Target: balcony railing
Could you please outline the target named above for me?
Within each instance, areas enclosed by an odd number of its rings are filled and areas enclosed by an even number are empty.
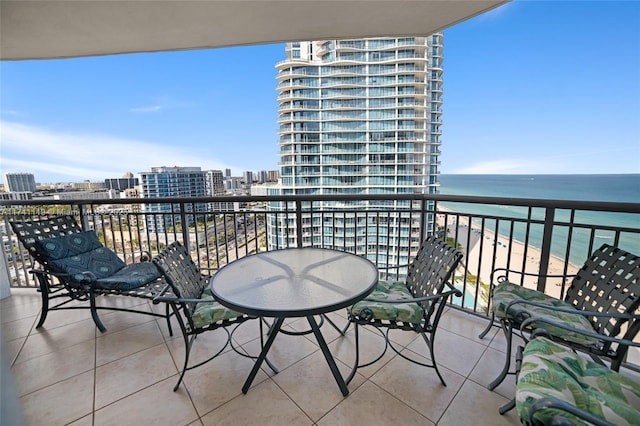
[[[380,266],[393,267],[391,274],[403,275],[403,268],[426,236],[436,234],[460,248],[465,256],[455,276],[455,283],[463,292],[463,298],[451,302],[478,315],[486,315],[488,290],[493,269],[500,267],[522,270],[532,273],[563,275],[561,279],[522,281],[524,285],[560,297],[564,295],[569,278],[595,248],[606,242],[636,254],[640,253],[640,203],[618,203],[413,194],[403,195],[346,195],[268,196],[264,197],[232,196],[185,198],[54,201],[55,200],[3,201],[0,210],[4,252],[10,282],[12,287],[32,287],[37,285],[28,270],[35,266],[10,230],[9,221],[52,215],[74,214],[86,229],[94,229],[102,241],[129,262],[135,262],[145,250],[154,255],[173,240],[179,240],[189,247],[195,260],[203,267],[216,269],[236,259],[256,252],[291,247],[322,247],[348,251],[368,258]],[[154,211],[148,211],[147,205],[153,205]]]

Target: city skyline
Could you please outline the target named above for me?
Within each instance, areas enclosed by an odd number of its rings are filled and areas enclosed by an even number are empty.
[[[37,182],[94,181],[143,172],[154,166],[194,166],[217,170],[232,169],[235,176],[245,171],[278,169],[276,62],[284,60],[284,43],[236,48],[39,61],[1,62],[0,171],[34,173]],[[444,30],[444,87],[442,125],[442,173],[640,173],[640,39],[640,2],[525,2],[517,1]]]

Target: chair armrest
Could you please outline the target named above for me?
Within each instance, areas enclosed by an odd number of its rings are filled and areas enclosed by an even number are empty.
[[[640,315],[616,312],[604,312],[583,310],[572,308],[565,308],[527,300],[525,299],[517,299],[509,303],[504,312],[508,312],[511,307],[517,304],[523,304],[543,308],[551,311],[581,315],[587,317],[598,317],[622,319],[640,319]]]
[[[613,424],[602,419],[588,412],[574,406],[565,401],[554,398],[541,398],[532,404],[529,409],[529,423],[532,425],[537,425],[540,423],[535,421],[535,414],[537,411],[549,409],[556,409],[564,411],[586,421],[596,426],[614,426]],[[567,418],[557,415],[552,418],[552,422],[548,425],[561,426],[572,426],[575,424]]]
[[[377,269],[381,270],[396,269],[403,268],[411,266],[412,265],[408,263],[408,264],[397,265],[391,266],[377,266]]]
[[[498,283],[506,281],[509,274],[514,274],[533,277],[558,278],[572,278],[576,275],[552,274],[541,274],[525,272],[519,270],[515,270],[506,268],[497,268],[492,271],[492,275]],[[501,274],[496,277],[496,273],[501,273]]]
[[[624,346],[640,347],[640,342],[635,342],[631,340],[627,339],[610,336],[572,327],[564,323],[560,323],[549,318],[540,316],[534,316],[524,321],[521,325],[521,331],[533,323],[543,323],[575,333],[591,337],[600,341],[604,341],[609,343],[613,343]],[[624,314],[618,314],[623,316],[615,316],[618,318],[627,318],[631,320],[640,320],[640,315]],[[539,335],[549,335],[543,327],[537,327],[532,333],[534,336]]]
[[[171,286],[167,284],[158,295],[155,296],[152,301],[155,305],[162,302],[167,303],[197,303],[216,302],[215,298],[210,298],[194,299],[177,297],[172,294],[167,296],[167,292],[171,291]]]

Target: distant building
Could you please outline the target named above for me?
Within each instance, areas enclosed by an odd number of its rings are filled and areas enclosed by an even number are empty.
[[[203,197],[207,195],[205,182],[206,172],[199,167],[162,167],[151,167],[149,172],[140,172],[141,192],[142,198],[189,197]],[[156,203],[142,205],[142,211],[146,213],[160,213],[145,216],[147,230],[155,232],[163,232],[181,222],[180,204]],[[207,212],[207,203],[185,203],[186,212]],[[193,219],[193,215],[186,215],[190,224]]]
[[[269,170],[267,173],[267,181],[270,182],[277,182],[280,178],[280,171],[278,170]]]
[[[106,189],[110,190],[111,189],[122,191],[133,188],[139,185],[139,179],[135,177],[131,176],[130,177],[114,178],[105,179],[104,184]]]
[[[243,177],[245,185],[245,187],[249,188],[252,185],[253,181],[253,172],[249,171],[245,171],[244,173],[243,171]]]
[[[222,171],[218,170],[210,170],[206,172],[205,180],[206,186],[206,195],[213,196],[223,194],[225,193],[224,182],[224,177]]]
[[[9,193],[0,193],[0,200],[7,201],[21,201],[30,200],[34,197],[32,192],[11,192]]]
[[[3,178],[5,190],[8,192],[36,192],[36,185],[34,175],[30,173],[6,173]]]
[[[231,170],[230,168],[226,168],[225,171],[225,176],[226,178],[230,178],[231,176]]]
[[[105,182],[95,182],[85,181],[83,182],[77,182],[71,183],[71,189],[79,191],[100,191],[105,189]]]

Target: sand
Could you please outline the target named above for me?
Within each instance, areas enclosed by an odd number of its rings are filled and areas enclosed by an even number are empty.
[[[540,266],[541,250],[530,245],[526,245],[513,239],[510,244],[508,238],[498,235],[497,240],[494,232],[485,227],[481,234],[481,227],[473,224],[469,232],[469,219],[461,216],[456,224],[456,216],[448,215],[448,238],[456,238],[456,226],[458,243],[463,247],[464,258],[456,276],[460,278],[456,281],[461,282],[465,264],[467,268],[467,273],[480,277],[480,282],[488,285],[491,281],[492,271],[497,268],[506,268],[519,271],[523,270],[528,273],[538,274]],[[564,280],[560,277],[556,278],[549,277],[547,280],[545,293],[556,298],[560,298],[562,288],[569,285],[571,278]],[[565,262],[559,257],[551,256],[547,274],[552,275],[564,275]],[[524,280],[524,286],[528,288],[537,289],[538,277],[526,276]],[[574,275],[579,268],[569,263],[567,267],[567,275]],[[481,287],[481,298],[480,305],[486,306],[486,290]],[[437,225],[444,226],[445,214],[437,214]],[[510,281],[520,283],[521,276],[509,274]],[[468,290],[475,295],[475,284],[470,287],[468,282]],[[449,210],[439,206],[439,211],[453,213]]]

